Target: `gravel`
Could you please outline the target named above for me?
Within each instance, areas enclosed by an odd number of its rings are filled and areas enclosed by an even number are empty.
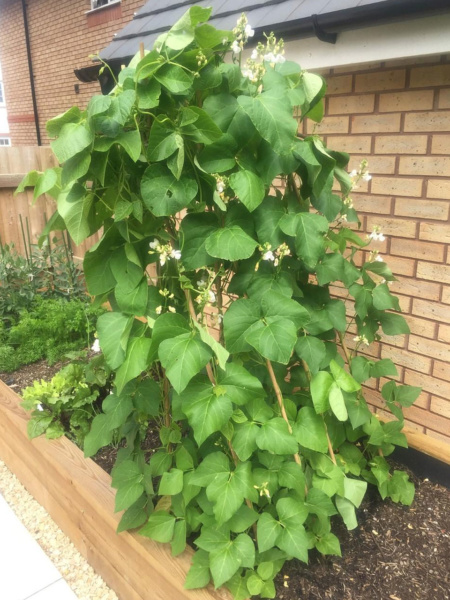
[[[0,491],[7,502],[30,533],[36,540],[67,582],[77,596],[79,600],[118,600],[116,595],[96,573],[75,547],[68,537],[63,533],[45,510],[27,491],[11,471],[0,460]]]

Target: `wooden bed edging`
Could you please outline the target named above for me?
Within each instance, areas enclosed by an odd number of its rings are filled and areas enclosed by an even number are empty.
[[[65,437],[50,441],[43,438],[28,439],[26,428],[28,416],[20,406],[21,398],[0,380],[0,457],[26,488],[47,511],[59,526],[69,537],[80,552],[122,600],[230,600],[231,596],[226,590],[215,590],[211,588],[188,591],[183,588],[185,575],[190,566],[192,550],[188,550],[178,557],[171,557],[170,545],[157,543],[132,533],[124,532],[117,536],[116,529],[120,517],[114,514],[114,490],[110,487],[111,477],[90,459],[85,459],[82,452]]]

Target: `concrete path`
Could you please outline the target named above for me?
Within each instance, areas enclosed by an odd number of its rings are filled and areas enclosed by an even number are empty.
[[[17,517],[4,499],[0,493],[0,600],[77,600],[76,596],[53,564]]]

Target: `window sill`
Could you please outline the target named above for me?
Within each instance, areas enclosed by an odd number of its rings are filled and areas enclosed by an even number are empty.
[[[120,5],[122,0],[117,0],[104,5],[103,5],[85,12],[86,15],[91,15],[89,14],[97,13],[114,6]]]

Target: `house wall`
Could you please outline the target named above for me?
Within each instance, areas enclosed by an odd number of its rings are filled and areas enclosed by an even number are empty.
[[[399,296],[402,309],[411,329],[410,336],[387,337],[370,348],[370,356],[391,358],[399,368],[398,382],[423,387],[423,392],[415,405],[404,411],[409,426],[434,438],[450,442],[450,227],[449,220],[450,198],[450,56],[435,56],[331,69],[323,73],[328,83],[325,119],[315,130],[324,135],[329,147],[347,151],[352,155],[350,169],[357,168],[362,159],[367,158],[373,179],[368,183],[362,183],[352,196],[355,208],[360,214],[363,232],[370,233],[375,225],[379,225],[386,236],[386,242],[371,243],[370,249],[378,249],[398,279],[390,288]],[[377,385],[370,382],[366,397],[379,413],[383,413],[379,390],[386,380]],[[354,346],[353,338],[356,332],[350,332],[346,339],[349,347]],[[334,292],[345,299],[345,290],[335,288]]]
[[[144,4],[144,0],[125,0],[89,13],[91,0],[27,0],[29,30],[40,127],[43,145],[49,142],[44,126],[48,119],[66,110],[75,104],[84,107],[91,95],[100,91],[98,83],[80,83],[75,76],[73,70],[92,64],[89,55],[99,52],[125,24],[132,19],[133,13]],[[8,101],[12,145],[32,145],[37,143],[26,50],[22,9],[22,3],[16,0],[0,0],[0,19],[7,34],[0,36],[0,57],[2,61],[5,91]],[[79,85],[79,94],[75,90],[75,85]]]
[[[2,70],[0,64],[0,84],[2,92],[0,99],[0,138],[5,139],[5,138],[9,139],[9,128],[7,116],[6,102],[6,98],[4,90]]]

